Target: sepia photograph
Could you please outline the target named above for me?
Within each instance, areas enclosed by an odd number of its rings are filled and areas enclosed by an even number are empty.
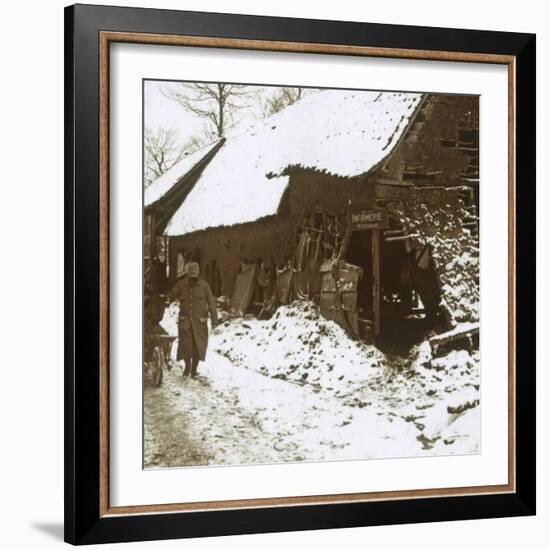
[[[64,95],[64,216],[57,216],[40,201],[15,201],[40,210],[64,226],[64,277],[42,270],[64,288],[63,391],[64,431],[64,540],[72,544],[124,543],[250,535],[253,542],[297,535],[332,547],[324,533],[371,526],[383,545],[393,525],[448,524],[438,536],[417,537],[424,550],[463,539],[447,535],[454,521],[513,518],[527,525],[537,513],[537,369],[536,217],[537,147],[537,35],[513,21],[495,26],[490,10],[473,10],[480,21],[453,21],[443,28],[436,11],[403,3],[400,24],[381,23],[391,17],[350,10],[314,15],[274,5],[273,13],[243,10],[77,5],[64,8],[64,94],[54,93],[53,106]],[[471,543],[494,535],[476,520]],[[38,223],[26,224],[35,243]]]
[[[479,235],[479,95],[438,94],[418,91],[315,88],[244,83],[180,81],[143,79],[143,468],[149,469],[423,457],[479,454],[481,437]]]

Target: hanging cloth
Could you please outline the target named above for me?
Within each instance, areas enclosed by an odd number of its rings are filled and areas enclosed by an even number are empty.
[[[253,298],[255,287],[256,271],[257,267],[256,264],[250,264],[244,266],[241,272],[237,276],[231,301],[231,311],[237,315],[242,316],[248,310]]]
[[[276,284],[277,298],[280,304],[286,305],[290,303],[292,296],[291,287],[293,274],[293,270],[289,262],[286,266],[281,269],[282,270],[277,269],[277,280]]]

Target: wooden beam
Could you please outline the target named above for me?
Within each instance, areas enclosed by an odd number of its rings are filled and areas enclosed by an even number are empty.
[[[400,242],[405,241],[413,237],[418,236],[417,232],[412,234],[403,235],[397,236],[392,236],[386,237],[384,238],[385,242]]]
[[[380,230],[375,229],[371,231],[372,241],[372,272],[373,312],[373,320],[374,336],[378,336],[380,333]]]
[[[348,248],[352,233],[351,227],[348,225],[347,229],[346,227],[346,232],[340,246],[338,254],[337,259],[340,260],[344,259]]]
[[[403,227],[399,229],[388,229],[384,230],[384,234],[383,232],[385,238],[389,237],[400,236],[404,235],[407,229]]]
[[[150,257],[155,258],[157,251],[157,245],[156,240],[157,234],[156,221],[156,215],[154,211],[152,211],[151,214],[150,237]]]
[[[432,350],[433,356],[437,356],[439,348],[457,340],[468,339],[469,341],[469,345],[471,345],[471,338],[475,335],[479,335],[479,322],[474,322],[472,323],[463,323],[451,330],[441,334],[431,337],[429,340]]]

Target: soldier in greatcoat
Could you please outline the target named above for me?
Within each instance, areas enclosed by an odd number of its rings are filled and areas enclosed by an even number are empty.
[[[177,360],[185,361],[184,377],[190,376],[195,377],[197,373],[197,368],[199,361],[204,361],[207,349],[208,335],[208,329],[207,322],[209,313],[210,315],[213,329],[218,323],[217,311],[215,299],[208,283],[199,277],[199,264],[190,261],[186,266],[184,275],[180,278],[167,295],[168,302],[179,301],[178,338]]]

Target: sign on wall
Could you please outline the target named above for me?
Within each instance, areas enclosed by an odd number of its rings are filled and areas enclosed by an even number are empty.
[[[365,209],[359,210],[350,214],[350,221],[351,229],[355,231],[360,230],[385,229],[389,227],[387,210],[384,208],[367,208]]]

